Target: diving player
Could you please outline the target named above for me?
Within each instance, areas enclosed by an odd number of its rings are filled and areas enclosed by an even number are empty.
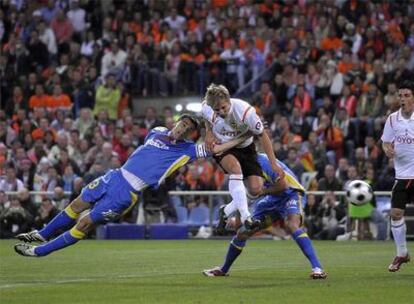
[[[175,126],[170,132],[167,128],[159,127],[152,129],[147,136],[143,145],[136,149],[123,166],[119,169],[111,170],[101,177],[96,179],[82,189],[81,195],[73,201],[41,230],[18,235],[18,239],[25,242],[37,241],[46,243],[36,246],[25,243],[19,243],[14,246],[16,252],[24,256],[45,256],[52,252],[74,244],[85,237],[98,223],[104,223],[118,219],[135,205],[139,194],[147,187],[157,187],[169,176],[175,171],[187,163],[199,158],[207,157],[211,155],[206,149],[204,144],[196,144],[185,139],[199,126],[197,117],[189,114],[183,114]],[[241,138],[222,145],[217,145],[212,148],[212,153],[221,153],[245,139]],[[73,228],[52,239],[57,230]],[[76,223],[80,214],[87,209],[91,210]]]
[[[284,179],[285,183],[281,185],[278,179],[278,174],[273,171],[269,160],[265,154],[258,154],[258,161],[263,171],[263,175],[265,179],[264,188],[261,193],[262,197],[256,201],[255,208],[252,218],[254,220],[260,220],[261,226],[255,230],[246,230],[244,225],[241,225],[236,234],[231,241],[223,266],[202,271],[204,275],[212,277],[219,276],[227,276],[231,266],[236,259],[240,254],[246,243],[247,239],[260,230],[264,229],[274,221],[281,218],[285,220],[286,228],[309,261],[312,269],[310,275],[311,279],[324,279],[328,276],[323,270],[312,245],[307,233],[300,228],[302,223],[302,209],[306,203],[305,190],[299,182],[293,172],[283,163],[278,160],[278,164],[284,171],[285,175]]]
[[[217,232],[222,233],[225,227],[227,217],[235,211],[238,210],[241,216],[241,221],[247,226],[252,226],[256,225],[251,220],[247,202],[247,194],[244,185],[244,179],[246,182],[248,191],[251,196],[256,196],[262,187],[263,181],[261,174],[261,168],[257,161],[257,154],[252,134],[257,137],[269,159],[271,168],[274,172],[278,172],[279,177],[283,175],[283,171],[278,165],[272,148],[272,144],[264,128],[262,121],[256,113],[255,109],[246,102],[240,99],[230,98],[227,88],[222,85],[217,85],[213,84],[208,87],[202,107],[202,115],[206,122],[206,135],[205,142],[208,148],[216,142],[224,143],[245,134],[251,134],[241,144],[214,158],[229,176],[229,191],[233,200],[228,204],[220,209],[220,215],[219,222],[217,226]]]

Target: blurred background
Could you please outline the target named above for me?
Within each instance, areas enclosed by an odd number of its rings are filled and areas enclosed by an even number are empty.
[[[271,1],[241,0],[140,0],[136,1],[48,0],[1,0],[0,12],[0,237],[7,238],[42,226],[79,194],[82,187],[108,170],[121,166],[132,152],[141,145],[149,129],[158,126],[172,127],[181,111],[199,111],[206,88],[210,83],[225,84],[233,96],[249,101],[266,122],[276,156],[290,167],[310,192],[305,212],[308,233],[314,239],[389,239],[388,214],[390,207],[390,191],[394,182],[393,162],[384,155],[379,142],[386,116],[400,108],[396,96],[399,82],[414,77],[414,1],[298,0]],[[218,216],[218,206],[228,201],[226,177],[212,159],[198,161],[182,169],[157,191],[147,190],[140,199],[142,203],[117,224],[98,227],[97,238],[178,238],[214,236],[211,229]],[[362,207],[348,206],[341,193],[348,180],[366,180],[377,194],[372,202]],[[282,223],[276,223],[265,237],[287,239]],[[414,207],[408,206],[406,216],[409,238],[414,236]]]

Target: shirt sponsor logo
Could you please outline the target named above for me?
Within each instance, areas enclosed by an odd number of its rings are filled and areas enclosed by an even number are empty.
[[[218,133],[223,136],[234,137],[238,135],[240,133],[236,131],[227,131],[224,129],[223,129]]]
[[[296,209],[297,207],[297,200],[293,199],[291,200],[289,200],[286,204],[286,208],[289,209]]]
[[[146,145],[150,145],[161,149],[168,150],[169,150],[169,147],[165,144],[159,140],[155,139],[148,139],[145,144]]]
[[[396,136],[396,141],[401,144],[406,144],[411,145],[409,144],[414,144],[414,138],[407,136],[409,135],[405,135],[403,136]]]

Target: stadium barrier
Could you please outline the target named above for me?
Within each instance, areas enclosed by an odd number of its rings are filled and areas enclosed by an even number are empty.
[[[122,238],[139,239],[144,238],[167,239],[177,239],[187,238],[188,234],[188,227],[203,226],[213,227],[215,223],[216,212],[217,206],[214,206],[214,197],[230,196],[230,191],[169,191],[170,197],[203,196],[207,196],[208,219],[200,218],[200,214],[206,214],[205,210],[199,214],[196,214],[192,217],[190,211],[187,218],[182,219],[178,224],[167,223],[153,224],[147,225],[146,236],[144,236],[142,227],[132,227],[141,225],[130,225],[127,230],[127,235],[121,235],[126,227],[119,227],[124,224],[111,224],[100,227],[97,232],[98,238],[105,239],[117,239]],[[375,191],[374,194],[377,199],[377,209],[383,213],[388,214],[391,206],[390,201],[391,191]],[[407,224],[407,238],[414,238],[414,205],[408,205],[405,216]],[[53,197],[54,192],[36,191],[30,191],[30,195],[48,196]],[[308,191],[307,195],[323,196],[327,192],[323,191]],[[333,191],[336,196],[343,196],[347,193],[344,191]],[[18,191],[7,191],[6,195],[17,195]],[[68,197],[71,193],[66,191],[64,194]]]
[[[214,221],[214,207],[213,200],[214,196],[229,196],[231,192],[227,191],[169,191],[170,196],[208,196],[208,207],[210,211],[209,225],[212,226]],[[375,196],[379,197],[383,196],[388,197],[392,196],[390,191],[375,191],[374,194]],[[309,195],[321,196],[325,195],[326,191],[307,191],[306,194]],[[346,191],[334,191],[334,195],[342,196],[346,195]],[[387,208],[391,208],[386,206],[381,206],[381,211]]]

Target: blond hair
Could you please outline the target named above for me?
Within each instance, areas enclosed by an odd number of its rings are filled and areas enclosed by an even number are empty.
[[[221,85],[211,84],[207,89],[206,93],[204,98],[208,105],[212,107],[218,102],[224,99],[224,100],[229,101],[230,99],[230,95],[228,90],[225,86]]]

